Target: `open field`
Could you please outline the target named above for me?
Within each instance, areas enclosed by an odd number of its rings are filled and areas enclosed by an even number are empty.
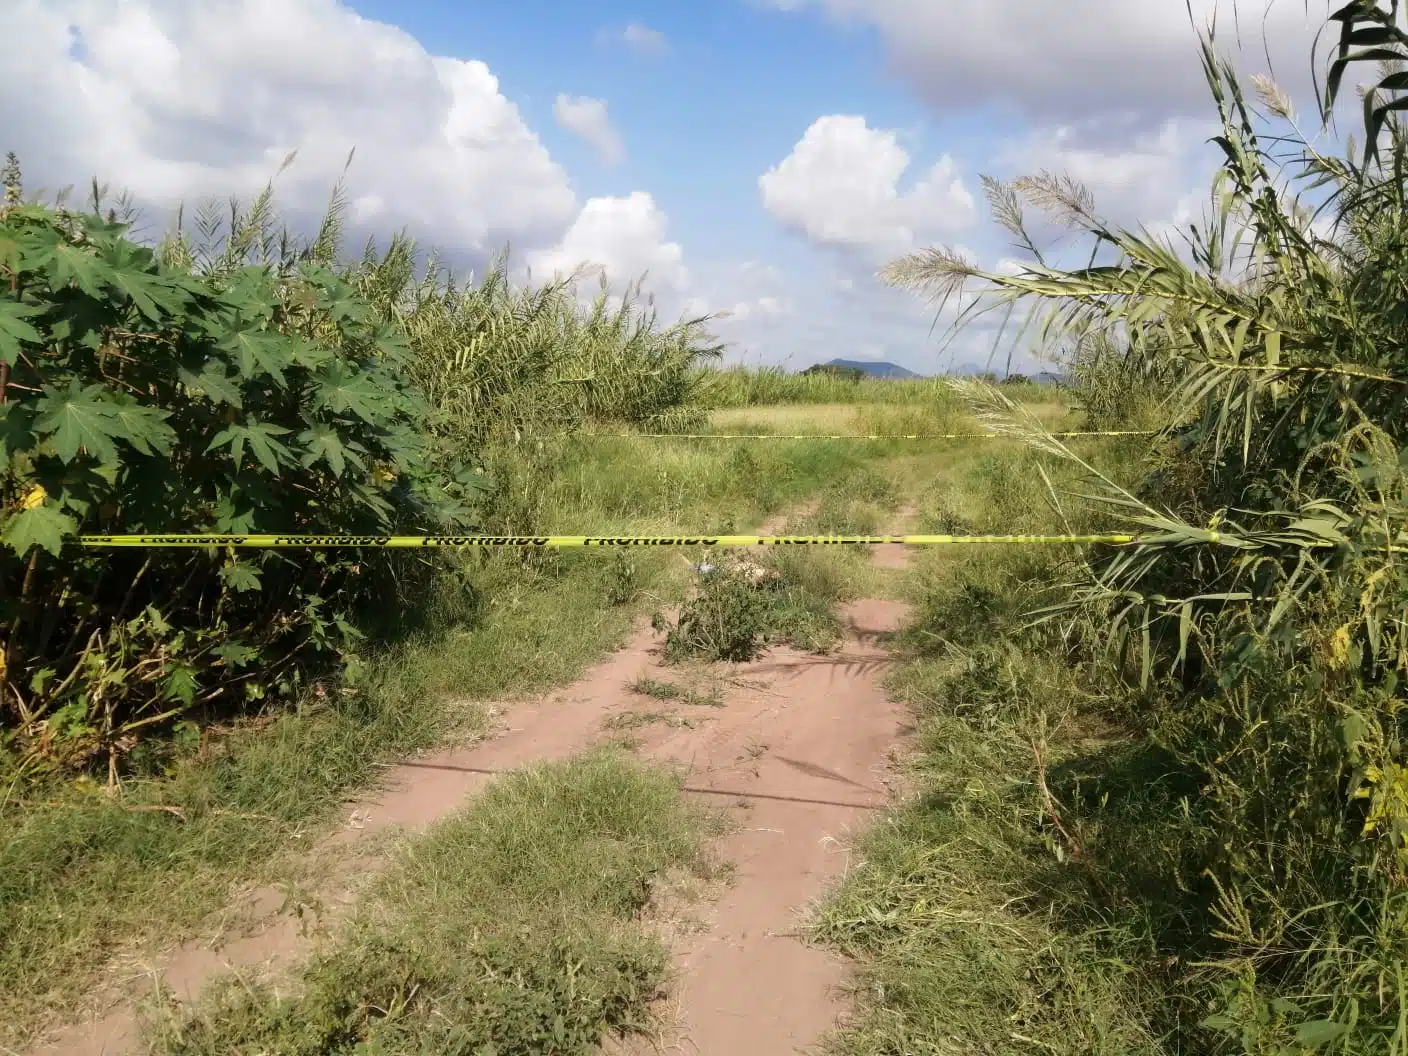
[[[766,407],[813,404],[848,405],[884,404],[888,406],[926,404],[949,397],[943,379],[909,379],[897,382],[890,379],[850,379],[830,374],[790,374],[779,368],[746,369],[732,368],[711,373],[700,393],[712,406],[726,409],[755,406]],[[1025,403],[1064,402],[1067,397],[1056,387],[1015,381],[1004,388]]]
[[[946,393],[926,403],[854,403],[753,406],[722,409],[714,412],[710,419],[711,429],[724,433],[790,434],[824,433],[868,435],[916,435],[952,433],[976,433],[982,431],[951,394]],[[1037,418],[1054,430],[1072,422],[1070,395],[1053,394],[1039,402],[1026,404]]]

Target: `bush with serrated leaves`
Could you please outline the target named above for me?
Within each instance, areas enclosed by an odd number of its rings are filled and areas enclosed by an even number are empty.
[[[114,217],[21,203],[12,170],[0,221],[0,735],[33,752],[68,761],[106,757],[112,767],[139,735],[196,708],[221,708],[288,694],[354,655],[358,607],[406,585],[407,561],[392,576],[384,555],[355,551],[84,550],[73,541],[78,533],[276,532],[373,533],[448,530],[464,526],[475,481],[465,474],[443,475],[444,459],[427,457],[419,424],[428,411],[407,379],[405,337],[316,252],[286,254],[276,261],[198,270],[133,242]]]

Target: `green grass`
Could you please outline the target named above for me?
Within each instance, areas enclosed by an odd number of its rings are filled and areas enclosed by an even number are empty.
[[[605,729],[616,732],[630,731],[657,724],[675,728],[695,728],[697,722],[693,719],[675,712],[651,710],[646,711],[632,710],[611,716],[603,724]]]
[[[1054,633],[1024,630],[1027,612],[1053,599],[1075,573],[1069,551],[1025,549],[972,551],[937,549],[917,555],[903,589],[917,607],[899,646],[906,658],[889,686],[916,716],[915,753],[907,801],[860,840],[856,865],[816,914],[813,934],[859,961],[855,1014],[829,1047],[844,1056],[957,1053],[1056,1054],[1163,1052],[1167,1018],[1158,1014],[1161,984],[1150,909],[1132,898],[1109,904],[1080,863],[1097,833],[1130,851],[1108,824],[1114,812],[1086,814],[1070,804],[1100,804],[1103,790],[1127,801],[1164,795],[1157,780],[1120,786],[1111,775],[1125,765],[1138,734],[1123,727],[1118,708]],[[1040,532],[1093,523],[1096,512],[1069,498],[1048,502],[1037,464],[1060,486],[1066,478],[1052,461],[1005,442],[991,447],[972,446],[936,474],[918,502],[919,530]],[[1136,448],[1104,440],[1094,456],[1119,477],[1133,472]]]
[[[875,465],[912,453],[901,441],[862,443],[815,441],[743,441],[638,440],[599,436],[564,448],[553,460],[554,469],[540,478],[523,469],[523,508],[516,520],[505,521],[505,528],[534,523],[538,530],[578,534],[599,531],[671,531],[684,529],[705,534],[752,530],[765,516],[797,506],[826,487],[843,480],[872,477]]]
[[[716,686],[706,693],[694,688],[682,686],[674,682],[658,680],[642,676],[628,686],[631,691],[655,700],[680,703],[691,706],[714,707],[723,707],[723,695]]]
[[[7,1028],[17,1034],[47,1012],[72,1006],[101,972],[105,957],[127,944],[179,940],[228,899],[232,884],[251,876],[282,881],[296,876],[299,862],[288,854],[307,848],[308,837],[333,818],[344,796],[374,780],[378,761],[476,731],[482,724],[481,701],[567,682],[603,652],[623,642],[630,614],[603,604],[609,565],[577,554],[547,569],[528,569],[507,557],[490,557],[474,577],[484,598],[479,614],[468,622],[400,644],[375,661],[357,695],[239,727],[196,750],[171,754],[152,763],[152,772],[128,779],[117,797],[89,784],[17,786],[0,816],[0,998]],[[157,803],[177,813],[143,810]]]
[[[595,1052],[603,1035],[648,1031],[651,1006],[669,975],[669,951],[639,920],[658,884],[680,877],[708,878],[715,872],[704,847],[719,822],[683,801],[677,782],[618,753],[607,752],[515,773],[494,783],[474,805],[403,848],[398,866],[377,884],[347,928],[281,989],[233,978],[188,1010],[168,1002],[153,1015],[155,1051],[172,1056],[266,1052],[303,1056],[373,1052],[578,1054]]]
[[[944,394],[935,394],[931,400],[896,404],[832,403],[765,405],[716,410],[710,417],[710,429],[722,433],[739,433],[763,436],[804,436],[814,434],[853,436],[925,435],[980,431],[980,427]]]

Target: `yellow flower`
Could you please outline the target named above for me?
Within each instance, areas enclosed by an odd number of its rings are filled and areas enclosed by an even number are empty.
[[[21,501],[22,508],[26,510],[31,510],[36,508],[42,506],[48,497],[47,492],[42,486],[35,486]]]
[[[1331,665],[1336,668],[1344,667],[1348,659],[1350,643],[1350,628],[1348,623],[1338,628],[1334,633],[1330,642],[1330,655]]]
[[[1373,766],[1366,767],[1365,780],[1373,788],[1367,797],[1362,794],[1365,790],[1361,789],[1357,798],[1370,798],[1370,806],[1363,828],[1364,836],[1379,830],[1401,826],[1408,821],[1408,769],[1394,763],[1388,763],[1385,771]]]

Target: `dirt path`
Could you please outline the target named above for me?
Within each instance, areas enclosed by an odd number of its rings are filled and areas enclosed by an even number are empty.
[[[736,805],[742,825],[720,848],[737,867],[735,883],[704,912],[708,929],[676,941],[679,976],[663,1047],[708,1054],[742,1051],[768,1056],[793,1053],[814,1043],[836,1020],[846,965],[838,958],[807,945],[795,935],[801,916],[846,864],[847,833],[887,804],[886,765],[902,724],[902,708],[887,701],[879,681],[886,664],[885,636],[898,628],[904,607],[889,601],[860,601],[847,607],[848,633],[840,648],[823,657],[778,648],[754,663],[721,666],[716,684],[727,689],[713,708],[680,702],[666,708],[626,688],[642,676],[666,683],[680,676],[660,663],[658,638],[643,621],[626,645],[578,682],[537,701],[508,708],[497,734],[469,747],[448,748],[389,768],[382,791],[350,806],[345,823],[316,853],[336,866],[323,878],[320,915],[311,931],[276,888],[255,889],[229,911],[220,946],[194,942],[178,947],[156,964],[133,965],[132,979],[160,980],[181,998],[191,998],[217,973],[231,967],[285,967],[308,953],[315,935],[343,917],[366,882],[384,863],[371,837],[397,827],[414,832],[451,813],[494,776],[531,763],[567,758],[626,730],[643,756],[683,768],[689,792]],[[129,989],[105,1010],[58,1033],[32,1056],[112,1056],[140,1051],[137,1022]],[[902,547],[875,554],[881,568],[903,567]],[[651,1053],[651,1044],[632,1041],[615,1051]],[[781,531],[781,517],[762,527],[762,535]]]
[[[676,939],[677,977],[664,1036],[655,1044],[635,1039],[613,1049],[633,1056],[659,1050],[709,1054],[739,1052],[784,1056],[807,1049],[834,1025],[841,1010],[847,964],[840,958],[806,944],[797,934],[808,907],[846,867],[850,832],[888,804],[888,761],[902,725],[902,709],[887,700],[878,680],[887,662],[882,638],[897,629],[904,610],[898,603],[870,601],[849,606],[850,634],[841,650],[822,658],[780,649],[759,662],[736,666],[734,675],[764,682],[766,687],[729,695],[718,720],[696,728],[648,733],[641,748],[651,758],[689,764],[691,791],[734,801],[741,816],[741,828],[723,842],[722,854],[736,865],[735,883],[704,915],[707,928]]]
[[[809,1050],[837,1023],[849,966],[842,958],[804,943],[798,933],[807,911],[847,866],[851,833],[889,804],[892,756],[905,728],[904,707],[888,700],[880,682],[889,662],[885,639],[900,629],[907,607],[896,601],[862,600],[845,607],[848,634],[840,650],[823,658],[781,649],[754,663],[731,666],[735,682],[759,687],[751,692],[731,693],[718,720],[701,729],[678,729],[647,735],[640,749],[654,759],[688,764],[691,792],[732,798],[742,816],[740,830],[723,842],[722,853],[737,866],[735,883],[706,914],[707,927],[675,938],[677,974],[663,1036],[651,1043],[639,1038],[608,1045],[608,1051],[628,1056],[667,1051],[706,1054],[738,1052],[785,1056]],[[903,546],[876,546],[871,559],[876,568],[900,571],[908,565],[908,551]],[[908,507],[897,517],[903,532],[915,514]]]

